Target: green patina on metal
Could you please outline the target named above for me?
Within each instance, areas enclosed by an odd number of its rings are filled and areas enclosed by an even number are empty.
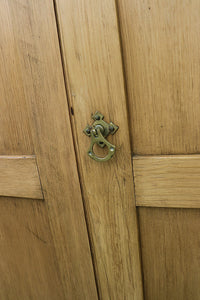
[[[92,117],[94,121],[92,125],[87,125],[83,132],[89,137],[91,137],[91,143],[88,152],[87,152],[90,158],[94,159],[95,161],[99,161],[104,162],[102,161],[107,161],[112,158],[115,152],[116,148],[116,147],[109,142],[107,141],[106,137],[110,134],[115,134],[119,127],[113,123],[112,122],[108,123],[104,121],[104,117],[100,112],[96,112]],[[97,145],[102,148],[106,146],[107,146],[108,150],[108,154],[104,157],[100,157],[95,154],[93,150],[93,148],[95,144],[99,144]]]

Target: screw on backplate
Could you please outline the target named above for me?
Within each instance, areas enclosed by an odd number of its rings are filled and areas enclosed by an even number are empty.
[[[100,120],[100,116],[98,115],[96,115],[95,118],[96,120]]]
[[[90,129],[88,129],[90,128],[86,129],[86,133],[89,134],[90,134]]]
[[[114,130],[114,129],[113,125],[110,125],[109,128],[110,132],[113,132]]]
[[[96,137],[98,134],[96,129],[94,127],[91,131],[94,136]]]

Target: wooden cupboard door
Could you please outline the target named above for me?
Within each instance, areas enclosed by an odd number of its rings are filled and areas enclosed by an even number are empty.
[[[27,1],[1,0],[0,6],[0,174],[0,299],[16,300],[35,299],[41,300],[48,299],[98,299],[89,242],[86,225],[74,149],[62,67],[53,1],[43,0]]]
[[[132,172],[131,149],[130,145],[125,90],[116,5],[114,0],[56,0],[55,3],[61,49],[63,60],[65,79],[71,111],[71,116],[76,148],[78,164],[87,218],[99,295],[100,299],[133,299],[138,300],[143,299],[142,280],[140,265],[140,252],[138,238],[137,220]],[[117,149],[114,157],[106,162],[97,162],[86,155],[90,144],[90,139],[82,133],[86,125],[91,123],[91,116],[97,111],[101,112],[107,122],[113,121],[120,128],[115,135],[108,137],[109,141],[115,145]]]
[[[199,41],[200,27],[200,2],[195,0],[187,1],[172,0],[168,1],[160,0],[153,1],[149,0],[142,1],[132,0],[122,1],[118,0],[117,4],[124,62],[127,87],[130,133],[133,155],[133,163],[136,205],[138,206],[142,261],[144,280],[144,298],[150,300],[179,300],[200,300],[200,262],[199,258],[200,248],[200,192],[199,188],[200,172],[200,117],[200,86],[199,82],[200,74],[200,45]]]

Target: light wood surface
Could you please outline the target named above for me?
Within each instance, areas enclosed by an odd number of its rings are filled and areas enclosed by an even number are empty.
[[[19,155],[24,154],[29,155],[34,154],[34,149],[32,141],[29,122],[27,116],[23,83],[23,77],[26,75],[20,70],[19,59],[17,52],[17,46],[15,38],[15,33],[13,32],[12,17],[12,13],[9,8],[13,6],[13,1],[2,0],[0,4],[0,71],[0,155]],[[21,7],[23,7],[23,1],[21,1]]]
[[[18,198],[8,198],[1,197],[0,200],[0,284],[0,299],[5,300],[37,299],[42,300],[53,299],[51,300],[66,299],[63,293],[63,289],[57,262],[55,250],[49,225],[47,210],[44,201],[22,199]]]
[[[200,43],[199,39],[200,29],[200,20],[199,16],[200,6],[200,1],[196,0],[187,1],[175,0],[162,0],[148,1],[129,0],[123,1],[117,0],[120,23],[124,61],[128,95],[128,100],[130,129],[133,153],[142,155],[153,154],[187,154],[200,152],[200,102],[199,100],[200,88],[199,80],[200,76]]]
[[[43,199],[43,196],[40,183],[39,176],[37,168],[35,156],[0,156],[0,196],[22,197],[26,198],[39,199]]]
[[[177,207],[200,208],[200,155],[168,155],[166,156],[137,156],[133,157],[134,179],[135,185],[136,205],[139,206],[168,207]]]
[[[200,290],[200,262],[199,258],[200,232],[200,209],[180,209],[158,208],[145,208],[139,207],[139,218],[142,254],[144,281],[144,293],[145,299],[152,300],[178,300],[182,299],[187,300],[199,300]]]
[[[144,298],[150,300],[188,300],[192,299],[199,300],[200,290],[200,278],[199,247],[200,243],[199,226],[200,213],[199,209],[167,208],[167,206],[188,207],[199,207],[200,199],[199,181],[200,177],[200,158],[188,154],[200,154],[200,103],[199,99],[200,89],[200,44],[199,40],[200,26],[200,2],[196,0],[187,1],[175,0],[147,0],[141,1],[133,0],[117,1],[118,12],[128,98],[128,109],[132,150],[136,155],[145,155],[178,154],[177,157],[139,157],[133,160],[134,168],[136,201],[137,205],[156,206],[164,206],[165,208],[150,208],[138,207],[144,281]],[[178,157],[184,153],[186,157]]]
[[[137,222],[132,175],[131,156],[123,77],[115,1],[99,0],[95,1],[89,0],[58,0],[56,2],[67,86],[72,113],[71,117],[73,125],[81,179],[90,234],[91,238],[100,298],[105,299],[143,299],[142,292],[142,284],[140,267]],[[118,133],[108,138],[117,148],[115,156],[109,161],[105,163],[96,162],[88,157],[87,152],[91,140],[83,134],[83,130],[88,123],[92,123],[91,115],[97,110],[104,114],[106,122],[114,121],[119,127]]]
[[[0,299],[5,300],[9,300],[36,299],[40,300],[49,299],[55,300],[64,298],[59,269],[57,265],[55,250],[50,230],[46,202],[37,200],[27,201],[28,199],[18,198],[0,197],[0,204]],[[23,1],[19,2],[9,1],[4,0],[0,2],[0,155],[19,155],[26,154],[30,155],[34,153],[34,147],[32,140],[25,102],[25,98],[23,80],[26,74],[20,67],[19,63],[18,48],[19,39],[17,39],[17,34],[18,28],[13,26],[13,22],[15,13],[20,22],[20,12],[27,16],[27,22],[29,19],[28,15],[29,11],[28,5],[23,5]],[[21,28],[25,28],[23,23],[19,23]]]
[[[5,114],[0,121],[6,131],[2,137],[3,141],[0,145],[1,154],[13,155],[30,154],[34,153],[37,158],[38,167],[45,201],[29,201],[21,199],[0,199],[0,257],[0,298],[4,300],[39,299],[97,299],[96,287],[90,250],[81,194],[78,177],[67,104],[54,11],[53,1],[11,1],[2,0],[0,4],[1,35],[0,53],[1,73],[5,98],[0,94]]]

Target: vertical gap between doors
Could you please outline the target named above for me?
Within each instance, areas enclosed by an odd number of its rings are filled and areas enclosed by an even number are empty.
[[[76,132],[75,124],[73,123],[72,118],[74,114],[72,104],[70,92],[68,88],[68,76],[67,71],[65,68],[64,59],[64,55],[62,45],[61,32],[59,22],[57,7],[56,0],[52,0],[53,2],[55,18],[58,39],[60,52],[61,61],[62,65],[62,69],[65,87],[66,94],[68,106],[69,115],[70,119],[71,127],[73,142],[74,149],[76,160],[76,164],[79,181],[82,199],[84,214],[86,225],[88,238],[93,267],[95,281],[97,292],[98,299],[100,299],[100,294],[97,275],[96,273],[95,260],[95,256],[92,245],[93,245],[91,235],[90,237],[90,232],[89,228],[90,228],[88,220],[87,215],[86,205],[84,200],[83,191],[81,180],[81,173],[80,168],[78,164],[78,150],[76,146],[76,142],[75,138]]]

